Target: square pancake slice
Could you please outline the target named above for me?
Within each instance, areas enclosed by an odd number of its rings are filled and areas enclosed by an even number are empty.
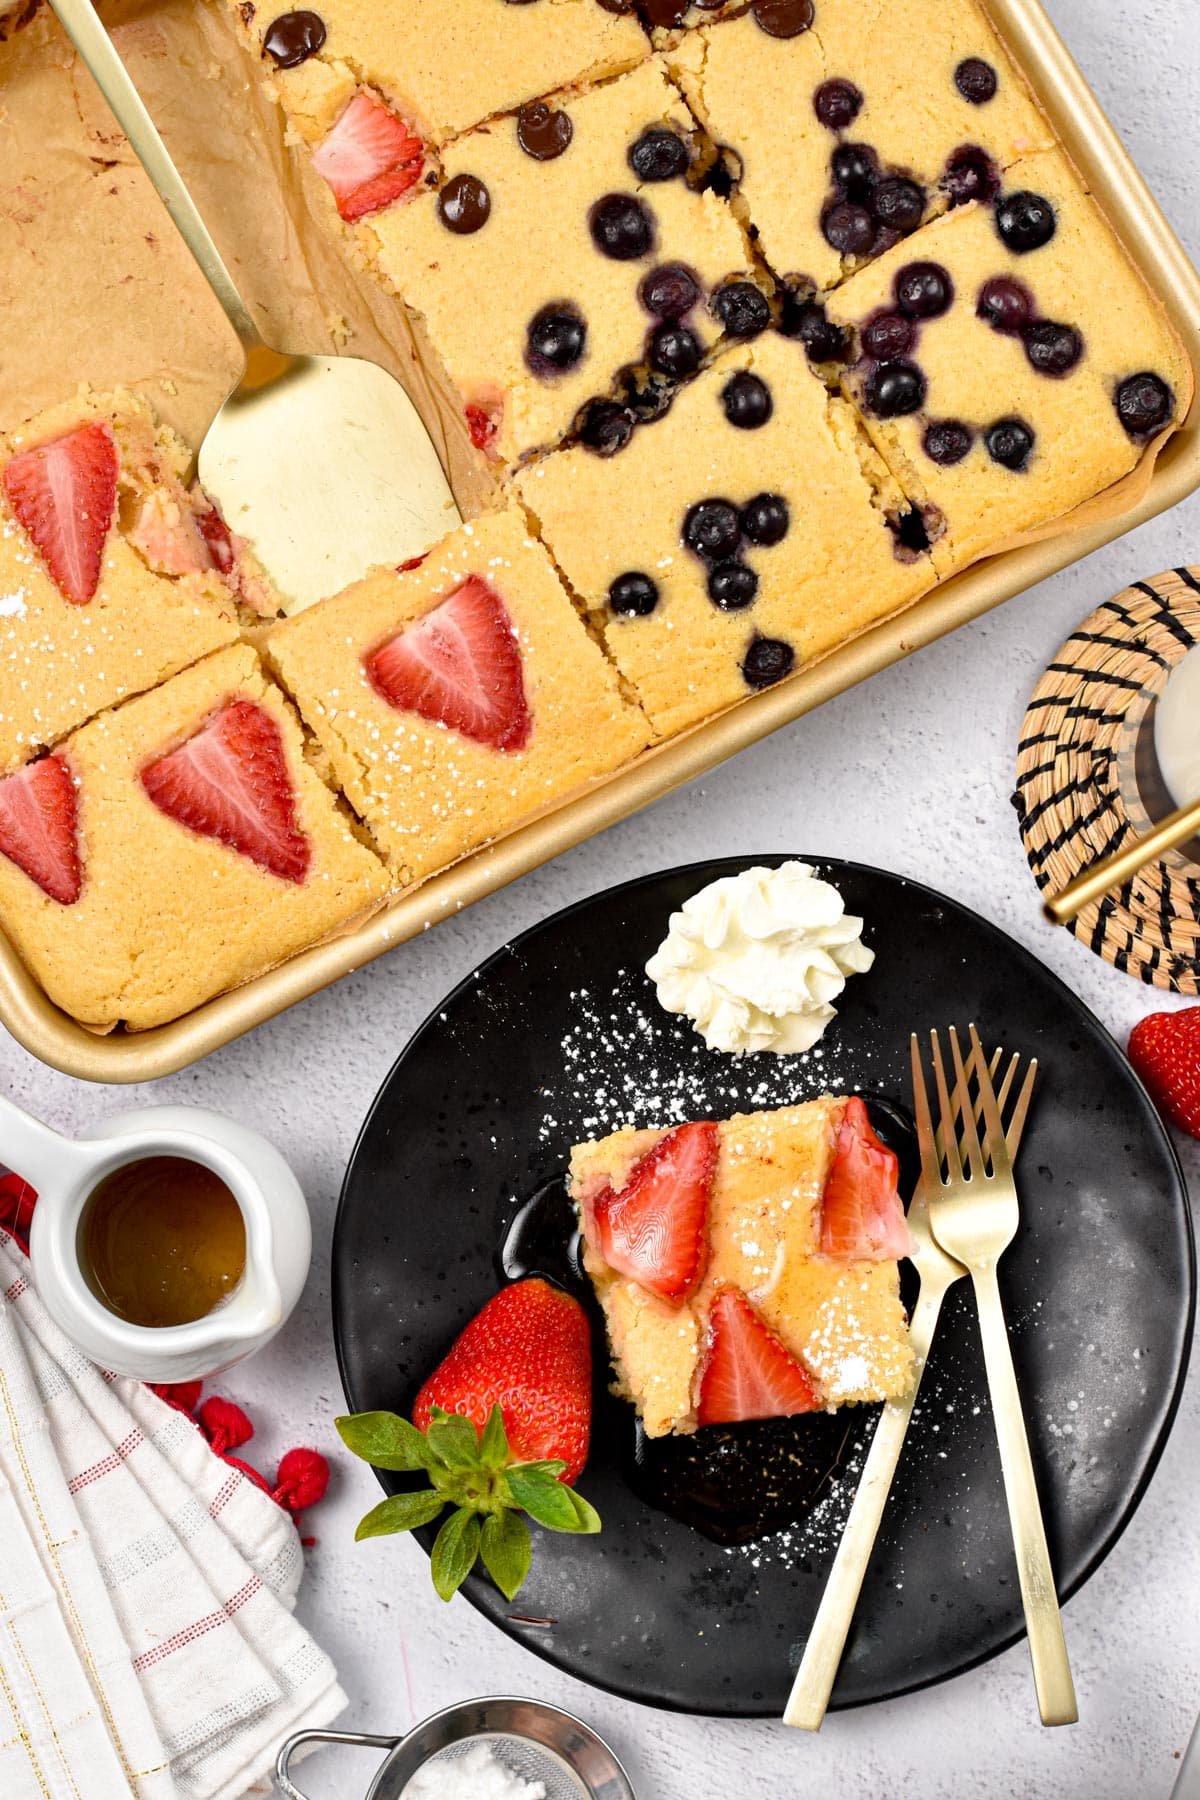
[[[477,445],[508,465],[562,438],[588,400],[610,394],[626,369],[650,356],[652,333],[669,328],[672,362],[689,361],[721,333],[707,303],[715,287],[750,271],[750,252],[740,226],[724,199],[688,184],[697,156],[695,123],[657,58],[601,88],[552,100],[536,141],[520,115],[496,120],[446,148],[439,187],[379,213],[366,226],[377,243],[378,268],[423,321],[430,344],[456,388]],[[665,268],[672,273],[657,293],[654,283]]]
[[[855,361],[843,371],[843,384],[897,481],[924,510],[940,572],[949,573],[1022,532],[1045,525],[1131,472],[1153,440],[1182,420],[1191,401],[1192,381],[1186,356],[1169,323],[1062,153],[1034,156],[1011,170],[994,204],[973,204],[943,216],[847,282],[829,298],[829,317],[853,332]]]
[[[146,1028],[168,1021],[357,922],[382,901],[392,885],[382,864],[360,841],[306,758],[304,738],[293,711],[265,675],[253,650],[243,645],[218,652],[154,690],[94,719],[46,755],[0,781],[0,926],[54,1003],[87,1026]]]
[[[777,276],[803,288],[827,288],[928,217],[992,181],[1018,158],[1053,145],[1052,132],[975,0],[939,0],[933,5],[882,4],[882,0],[778,0],[689,34],[669,54],[670,64],[699,118],[714,140],[732,151],[740,166],[739,201],[754,221],[763,253]]]
[[[812,374],[800,345],[772,332],[724,352],[678,392],[665,416],[636,426],[624,447],[605,458],[582,444],[563,449],[520,472],[515,485],[561,571],[591,614],[613,658],[661,735],[669,735],[783,677],[918,597],[935,580],[931,557],[905,543],[908,506],[847,405]]]
[[[412,882],[436,871],[636,756],[651,735],[640,711],[623,699],[615,673],[580,621],[543,547],[531,540],[521,511],[515,507],[462,526],[406,572],[382,570],[273,630],[266,653],[328,757],[337,780],[399,879]]]
[[[698,1425],[894,1398],[906,1392],[914,1371],[899,1283],[898,1257],[908,1253],[907,1229],[895,1184],[895,1161],[873,1135],[861,1100],[826,1096],[801,1105],[664,1130],[628,1128],[572,1150],[569,1181],[583,1230],[585,1266],[605,1316],[618,1392],[635,1404],[648,1437],[695,1431]]]
[[[323,135],[362,79],[371,84],[423,142],[436,146],[493,115],[512,110],[552,89],[610,77],[644,59],[650,47],[631,6],[607,5],[598,0],[398,0],[319,0],[319,8],[293,11],[235,0],[234,6],[285,108],[304,135]]]
[[[178,475],[187,454],[178,440],[158,426],[144,400],[129,392],[99,394],[86,390],[0,440],[0,771],[9,770],[125,696],[148,688],[238,636],[236,595],[218,571]],[[172,525],[173,536],[192,543],[187,565],[163,566],[146,525],[152,518]]]

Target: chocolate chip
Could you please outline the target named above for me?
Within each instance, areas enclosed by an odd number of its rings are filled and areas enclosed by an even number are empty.
[[[310,10],[296,10],[279,15],[268,27],[263,39],[263,48],[279,69],[291,69],[299,66],[322,49],[326,41],[327,28],[319,14]]]
[[[864,96],[854,83],[848,80],[835,78],[826,81],[817,88],[813,99],[814,111],[819,122],[829,130],[836,131],[847,129],[857,116],[864,102]]]
[[[517,138],[522,150],[536,161],[554,160],[566,150],[573,138],[573,123],[567,111],[552,109],[545,101],[537,100],[520,107],[517,118]]]
[[[814,19],[814,0],[754,0],[753,11],[756,20],[762,30],[773,37],[785,39],[800,35],[811,27]]]
[[[481,229],[489,219],[491,202],[488,188],[480,178],[466,172],[451,178],[440,191],[438,199],[438,212],[444,227],[458,235],[469,235]]]
[[[770,686],[787,676],[795,665],[796,655],[794,647],[784,640],[757,635],[751,641],[741,665],[741,672],[749,687],[757,690]]]
[[[1171,389],[1155,372],[1143,371],[1124,379],[1117,388],[1114,402],[1121,425],[1131,437],[1145,437],[1156,433],[1169,423],[1174,413],[1174,397]]]
[[[991,64],[979,57],[969,57],[962,60],[957,66],[954,73],[954,82],[962,97],[973,105],[981,105],[991,100],[997,91],[998,83],[997,72]]]

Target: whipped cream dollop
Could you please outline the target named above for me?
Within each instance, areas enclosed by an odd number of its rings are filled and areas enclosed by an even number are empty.
[[[668,936],[645,967],[665,1010],[689,1017],[709,1048],[736,1054],[768,1050],[782,1055],[810,1050],[826,1030],[849,975],[870,970],[875,954],[861,942],[863,920],[848,914],[835,886],[815,876],[811,866],[794,860],[776,869],[757,867],[707,885],[670,918]]]

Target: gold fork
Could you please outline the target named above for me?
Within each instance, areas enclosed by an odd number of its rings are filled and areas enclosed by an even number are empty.
[[[880,1416],[863,1471],[783,1717],[786,1725],[817,1732],[823,1721],[907,1433],[945,1296],[968,1271],[939,1247],[931,1233],[924,1179],[918,1181],[908,1212],[912,1262],[919,1276],[919,1293],[908,1328],[915,1361],[914,1379],[907,1394],[886,1404]],[[1008,1126],[1007,1138],[1010,1155],[1015,1157],[1023,1135],[1037,1070],[1035,1061],[1028,1068]],[[1004,1112],[1022,1060],[1014,1053],[1005,1072],[997,1101]],[[993,1055],[989,1070],[994,1077],[1003,1057],[999,1049]],[[939,1129],[938,1149],[941,1154],[942,1137]]]
[[[931,1031],[932,1058],[945,1146],[940,1156],[932,1124],[918,1038],[911,1038],[914,1108],[931,1226],[940,1247],[965,1265],[973,1281],[1040,1713],[1044,1725],[1075,1723],[1078,1711],[997,1276],[998,1261],[1014,1237],[1019,1223],[1019,1204],[998,1104],[974,1025],[969,1035],[985,1130],[982,1146],[968,1099],[969,1082],[955,1029],[948,1032],[956,1082],[956,1096],[952,1107],[938,1034]],[[962,1112],[966,1167],[952,1121]]]

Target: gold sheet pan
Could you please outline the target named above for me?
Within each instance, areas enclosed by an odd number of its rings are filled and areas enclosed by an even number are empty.
[[[781,685],[647,753],[627,769],[402,896],[351,933],[311,949],[175,1022],[141,1034],[90,1033],[53,1006],[0,935],[0,1021],[34,1056],[80,1079],[124,1083],[148,1080],[177,1071],[460,909],[656,799],[838,693],[1006,600],[1180,501],[1200,485],[1200,398],[1194,397],[1188,417],[1157,458],[1148,483],[1123,483],[1117,506],[1084,506],[1042,540],[1015,547],[984,561]],[[1182,338],[1200,390],[1200,279],[1038,0],[986,0],[995,24],[1025,72],[1063,142]],[[204,382],[184,382],[177,405],[159,408],[193,437],[204,425],[196,413]],[[380,301],[351,282],[342,309],[366,308],[368,330],[379,331]],[[280,191],[303,205],[302,184],[280,164]],[[322,319],[293,320],[309,331],[339,332],[328,307]],[[57,391],[31,397],[26,413],[69,390],[75,381],[64,379]],[[396,347],[364,351],[397,366]],[[219,382],[221,357],[213,355],[205,364]],[[435,419],[443,397],[424,392]],[[304,243],[306,268],[321,253]],[[474,511],[481,496],[462,493],[460,497]],[[336,278],[325,260],[321,277]],[[136,370],[119,376],[136,384]]]

